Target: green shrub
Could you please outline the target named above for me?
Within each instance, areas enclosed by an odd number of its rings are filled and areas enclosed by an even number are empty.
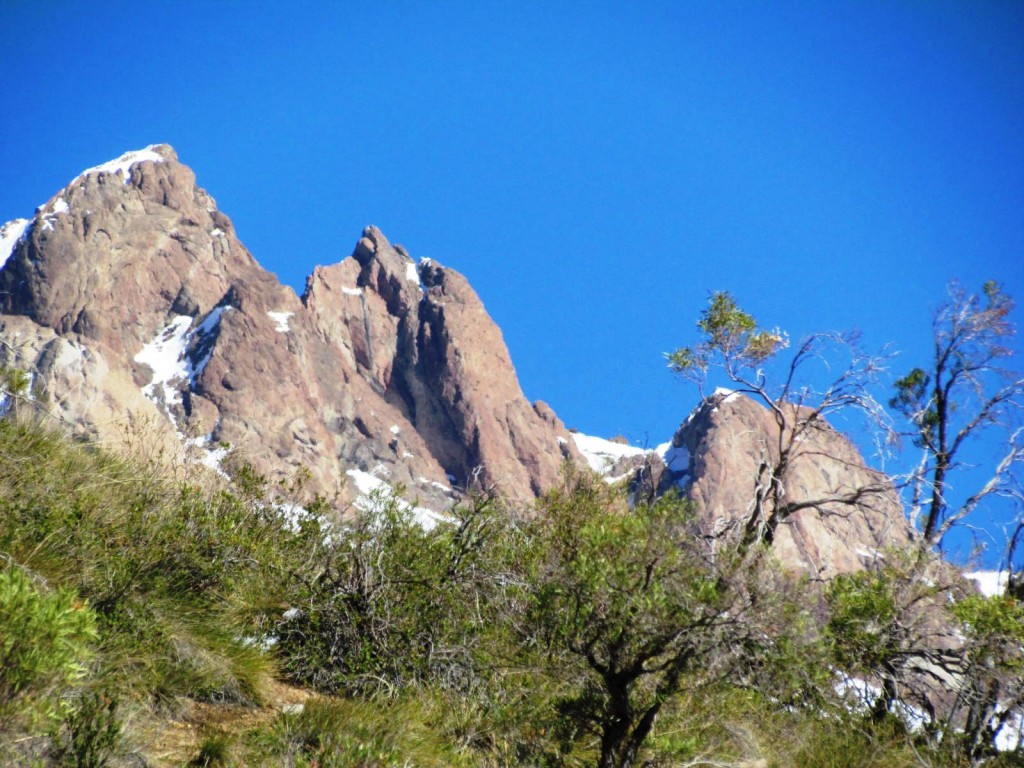
[[[10,563],[0,573],[0,728],[23,719],[30,723],[59,717],[63,709],[63,694],[85,675],[91,645],[97,638],[96,623],[92,611],[67,588],[52,590],[40,586],[19,567]]]
[[[117,715],[118,699],[116,695],[104,690],[91,690],[82,694],[66,716],[63,727],[55,737],[54,759],[60,765],[73,766],[77,768],[102,768],[107,765],[119,746],[121,737],[121,724]]]
[[[231,754],[232,737],[228,734],[219,732],[209,732],[203,737],[197,756],[190,761],[188,765],[195,768],[219,768],[232,765]]]
[[[506,595],[516,590],[508,577],[510,521],[484,499],[452,511],[451,518],[428,529],[415,520],[411,511],[393,495],[377,495],[370,506],[332,528],[330,543],[321,554],[316,578],[304,583],[287,617],[275,629],[282,668],[291,680],[328,693],[346,692],[350,694],[395,693],[406,687],[433,684],[465,690],[476,682],[484,653],[493,646],[493,632],[502,630],[500,614]]]
[[[273,672],[273,663],[260,648],[258,639],[273,629],[291,588],[315,562],[313,554],[323,538],[316,521],[297,530],[284,524],[283,514],[271,500],[254,496],[242,498],[229,492],[171,480],[160,464],[128,461],[78,443],[27,419],[0,419],[0,552],[5,552],[55,584],[62,585],[88,600],[96,617],[100,673],[140,697],[169,701],[179,696],[216,701],[258,702],[263,681]]]

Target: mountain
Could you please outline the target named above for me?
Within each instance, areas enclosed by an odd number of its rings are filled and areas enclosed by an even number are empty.
[[[620,475],[645,474],[653,492],[681,487],[709,533],[724,530],[746,513],[758,460],[777,429],[765,410],[747,398],[718,396],[700,405],[661,451],[648,452],[570,433],[547,404],[526,402],[500,331],[463,275],[432,260],[417,260],[369,226],[343,261],[314,269],[301,296],[263,269],[241,243],[231,222],[168,145],[154,145],[81,173],[26,220],[11,221],[0,232],[0,365],[27,370],[59,417],[93,439],[122,442],[126,432],[218,468],[229,446],[275,482],[305,477],[304,492],[350,502],[385,484],[402,486],[426,510],[442,511],[456,496],[455,488],[490,487],[516,502],[528,502],[557,482],[565,459]],[[792,500],[811,501],[782,528],[777,549],[785,560],[819,574],[857,569],[887,546],[905,543],[910,536],[897,498],[887,483],[851,505],[836,501],[852,489],[879,483],[850,442],[823,423],[790,468],[786,482]]]
[[[611,479],[627,480],[634,494],[660,495],[674,490],[690,501],[701,530],[708,536],[736,537],[740,524],[750,516],[761,463],[778,461],[779,428],[770,411],[747,396],[720,389],[692,411],[669,441],[650,451],[574,433],[574,440],[591,467]],[[899,498],[887,476],[869,468],[852,442],[820,419],[815,419],[790,448],[791,458],[782,478],[785,497],[793,512],[779,529],[772,549],[781,560],[818,579],[855,571],[885,558],[887,549],[908,546],[914,533],[904,516]]]
[[[301,297],[259,266],[239,240],[231,222],[169,146],[156,145],[83,172],[36,211],[34,218],[5,225],[0,276],[0,333],[7,344],[3,364],[31,371],[62,417],[96,439],[111,440],[143,423],[158,432],[166,445],[184,445],[214,464],[227,443],[275,481],[310,472],[309,490],[332,495],[347,476],[345,499],[383,482],[405,485],[411,494],[439,507],[450,495],[450,486],[493,486],[512,498],[527,499],[556,481],[563,459],[576,457],[563,425],[545,404],[526,402],[499,330],[463,276],[432,261],[415,262],[401,246],[392,246],[377,228],[366,228],[348,259],[314,270]]]

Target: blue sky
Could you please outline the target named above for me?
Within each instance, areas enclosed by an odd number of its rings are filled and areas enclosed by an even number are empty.
[[[799,336],[820,329],[860,329],[869,350],[895,344],[900,371],[927,360],[931,313],[952,278],[974,287],[993,277],[1024,301],[1024,3],[1018,2],[379,2],[0,2],[0,220],[28,215],[82,169],[151,143],[170,142],[229,216],[257,260],[299,291],[312,267],[348,256],[363,226],[373,223],[416,256],[429,256],[466,274],[503,330],[526,395],[548,401],[571,428],[652,443],[667,439],[694,403],[695,393],[667,373],[661,353],[695,340],[694,322],[710,291],[728,289],[763,322]]]

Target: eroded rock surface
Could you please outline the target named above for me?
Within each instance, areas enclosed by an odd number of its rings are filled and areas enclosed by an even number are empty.
[[[827,577],[836,573],[856,571],[884,556],[887,549],[908,545],[912,534],[897,494],[885,476],[867,467],[855,445],[820,418],[792,442],[784,435],[783,442],[790,445],[791,460],[782,478],[786,502],[797,508],[780,527],[772,549],[782,562],[797,566],[816,576]],[[709,535],[729,536],[751,516],[762,462],[777,463],[779,452],[779,428],[769,409],[740,394],[716,394],[693,412],[676,433],[662,460],[648,459],[642,470],[644,483],[662,493],[675,486],[693,503],[702,527]]]
[[[433,262],[417,262],[373,227],[365,230],[350,257],[314,271],[301,298],[259,265],[238,239],[232,224],[170,147],[158,144],[83,173],[38,209],[29,222],[13,222],[1,234],[0,261],[0,363],[30,370],[61,416],[95,438],[116,440],[128,422],[153,424],[160,440],[210,452],[227,443],[275,481],[309,473],[308,492],[353,497],[351,477],[372,477],[397,485],[436,509],[450,502],[450,487],[491,486],[514,498],[528,499],[555,481],[564,457],[578,458],[561,423],[545,405],[531,406],[523,396],[501,334],[462,275]]]

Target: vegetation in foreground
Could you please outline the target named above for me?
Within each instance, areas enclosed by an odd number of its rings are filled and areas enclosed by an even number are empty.
[[[387,497],[343,522],[327,520],[316,506],[304,516],[287,515],[260,478],[243,468],[232,492],[193,479],[173,480],[157,464],[125,461],[51,431],[30,418],[9,416],[0,423],[0,762],[10,765],[401,766],[698,766],[961,766],[988,759],[990,765],[1021,765],[1021,754],[994,756],[968,739],[961,710],[928,712],[925,727],[909,729],[887,694],[893,688],[906,699],[909,685],[898,660],[928,649],[906,634],[910,584],[929,589],[908,564],[845,580],[823,595],[775,568],[768,550],[712,550],[693,531],[685,503],[670,497],[628,508],[623,492],[587,475],[571,474],[527,516],[480,497],[428,531]],[[955,604],[948,617],[966,635],[971,691],[1021,679],[1022,608],[1014,600],[971,597]],[[843,698],[835,681],[839,667],[879,686],[867,708]],[[302,704],[285,706],[275,692],[283,681],[301,687]],[[192,722],[192,738],[173,740],[175,727]]]
[[[778,391],[770,389],[763,368],[789,341],[782,332],[764,330],[726,294],[716,294],[698,324],[705,341],[670,355],[670,366],[702,387],[711,365],[775,414],[779,441],[760,469],[748,516],[733,539],[701,535],[680,498],[633,494],[567,467],[563,483],[528,509],[511,509],[487,496],[474,497],[431,528],[422,527],[396,498],[381,496],[342,519],[329,519],[321,500],[300,512],[249,467],[236,463],[230,484],[144,458],[120,459],[42,425],[27,404],[27,377],[6,370],[0,380],[7,401],[0,422],[0,764],[92,767],[130,765],[365,767],[378,766],[846,766],[1022,766],[1024,748],[1007,736],[1024,703],[1024,616],[1019,579],[999,597],[979,597],[929,551],[984,498],[1010,494],[1021,454],[1014,433],[986,485],[957,505],[946,492],[962,445],[1018,407],[1024,382],[1002,366],[1012,302],[990,283],[983,298],[956,291],[935,319],[936,361],[899,379],[891,406],[909,421],[909,437],[926,457],[908,483],[921,516],[922,542],[910,551],[885,553],[872,568],[816,585],[784,572],[771,557],[775,531],[796,511],[785,496],[785,468],[801,451],[800,436],[834,410],[855,408],[878,423],[880,412],[867,387],[879,365],[854,351],[852,338],[818,334],[801,344]],[[795,384],[798,368],[838,348],[852,355],[817,399]],[[1019,521],[1006,559],[1024,537],[1024,521]]]

